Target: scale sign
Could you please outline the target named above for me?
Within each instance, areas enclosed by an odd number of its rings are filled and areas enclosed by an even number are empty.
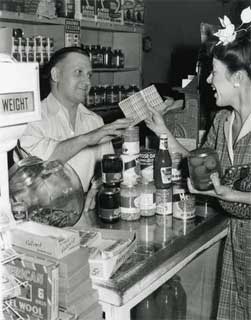
[[[34,111],[34,94],[31,90],[31,92],[24,92],[10,93],[0,94],[0,114],[4,114],[23,113],[30,112]]]

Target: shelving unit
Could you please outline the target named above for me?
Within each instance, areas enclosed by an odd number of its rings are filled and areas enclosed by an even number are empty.
[[[142,25],[123,25],[118,23],[100,22],[82,20],[80,21],[81,29],[81,43],[95,45],[99,44],[103,46],[122,49],[125,56],[125,67],[120,69],[113,69],[101,68],[93,70],[94,74],[92,79],[93,85],[115,84],[124,85],[134,84],[141,88],[141,74],[142,56],[141,52],[142,36],[144,29]],[[26,37],[37,35],[41,35],[54,38],[54,48],[56,50],[64,46],[64,28],[66,18],[47,19],[23,13],[0,11],[0,27],[21,28],[23,31]]]

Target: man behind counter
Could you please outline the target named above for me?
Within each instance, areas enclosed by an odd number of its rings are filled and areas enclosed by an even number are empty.
[[[131,120],[125,119],[119,119],[109,124],[105,125],[101,117],[86,108],[83,104],[91,86],[90,80],[92,73],[91,65],[89,58],[81,48],[77,47],[67,47],[61,49],[54,53],[49,63],[50,84],[51,90],[48,96],[43,100],[41,105],[42,113],[42,120],[40,121],[28,124],[27,128],[20,140],[22,147],[33,155],[37,156],[44,160],[60,160],[64,163],[66,162],[72,166],[78,174],[85,192],[89,190],[90,182],[94,175],[96,165],[101,160],[103,155],[114,152],[111,141],[113,138],[122,134],[123,130],[131,124]],[[85,205],[85,210],[87,210],[92,200],[89,195]],[[95,194],[91,191],[89,194]]]

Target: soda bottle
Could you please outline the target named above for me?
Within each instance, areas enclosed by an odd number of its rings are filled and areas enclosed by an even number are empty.
[[[179,276],[175,275],[171,280],[171,284],[174,291],[174,299],[173,316],[173,320],[186,320],[187,303],[187,299],[185,291],[182,285],[180,280],[181,280]]]
[[[155,185],[157,189],[167,189],[171,188],[172,174],[172,164],[171,157],[168,150],[168,138],[167,134],[161,134],[160,136],[159,149],[156,155],[154,162],[154,177]]]
[[[158,314],[158,309],[157,307],[154,293],[147,297],[136,306],[132,309],[131,314],[131,319],[134,320],[152,320],[157,319],[159,318],[155,316]]]
[[[162,215],[172,215],[172,163],[170,155],[168,149],[168,138],[167,134],[161,134],[160,138],[159,149],[154,160],[154,178],[156,189],[156,213]]]
[[[171,281],[169,281],[164,284],[158,289],[156,294],[156,298],[158,309],[159,310],[158,317],[157,319],[164,320],[174,320],[173,312],[174,310],[174,303],[175,299],[174,290],[170,282]]]

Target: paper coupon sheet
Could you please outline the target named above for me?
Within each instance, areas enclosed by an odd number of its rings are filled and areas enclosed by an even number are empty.
[[[118,104],[124,114],[126,118],[133,119],[134,121],[133,125],[135,125],[151,116],[151,111],[149,110],[149,106],[157,110],[161,110],[163,106],[163,100],[159,94],[155,86],[153,85],[148,87],[123,100]]]

